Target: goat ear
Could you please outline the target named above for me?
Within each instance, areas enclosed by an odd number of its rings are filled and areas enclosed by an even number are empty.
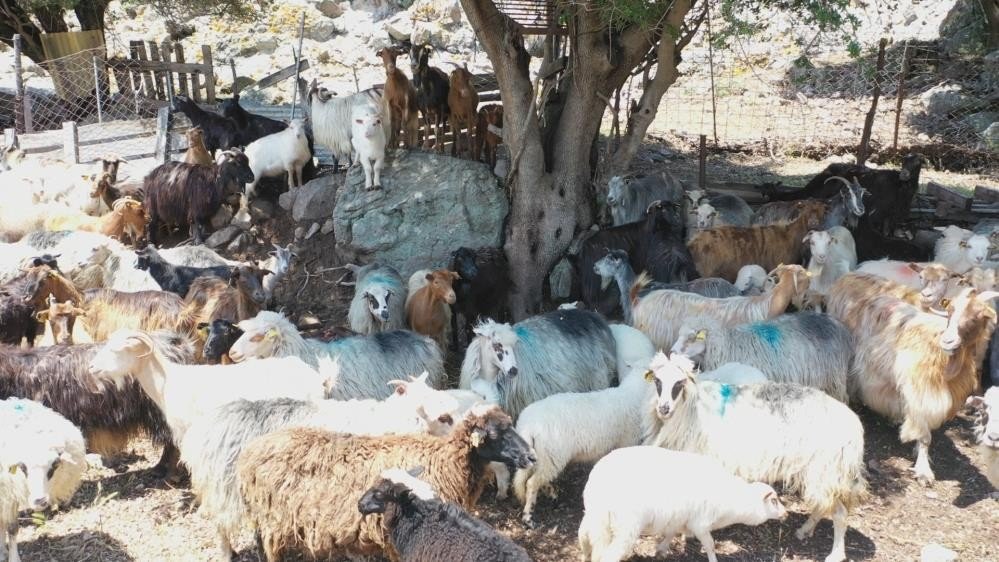
[[[461,277],[459,273],[454,271],[450,271],[452,272],[449,272],[451,277],[453,280],[457,280],[461,279]]]
[[[976,410],[983,410],[985,406],[985,402],[983,397],[975,396],[969,396],[965,403],[965,408],[972,408]]]
[[[42,322],[46,322],[48,319],[49,315],[49,311],[46,310],[44,311],[37,312],[35,316],[37,321]]]
[[[432,273],[427,273],[425,277],[425,279],[429,281],[433,281],[434,278]]]
[[[695,337],[695,341],[702,341],[706,339],[707,335],[707,330],[705,329],[701,329],[696,333]]]
[[[802,243],[809,243],[811,239],[814,232],[815,231],[810,231],[802,238]]]
[[[963,239],[960,243],[959,241],[959,247],[963,249],[967,249],[969,246],[968,242],[964,240]]]
[[[907,265],[908,268],[913,271],[917,273],[921,272],[924,268],[922,265],[915,262],[909,262]]]

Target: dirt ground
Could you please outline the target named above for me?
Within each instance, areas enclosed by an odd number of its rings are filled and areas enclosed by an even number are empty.
[[[930,489],[918,485],[909,472],[914,451],[898,442],[897,429],[871,413],[861,412],[867,436],[866,459],[870,470],[871,494],[869,501],[850,516],[846,550],[851,560],[899,562],[917,560],[924,545],[936,542],[957,552],[963,562],[999,561],[999,501],[990,498],[991,487],[983,475],[983,467],[973,446],[969,420],[960,417],[936,432],[931,452],[938,480]],[[210,523],[196,512],[193,497],[185,483],[176,488],[152,477],[150,469],[160,454],[145,440],[134,443],[133,451],[115,468],[91,468],[73,502],[41,523],[23,520],[19,538],[24,562],[192,562],[215,560],[215,537]],[[538,562],[578,560],[575,534],[582,515],[581,494],[590,466],[573,466],[556,482],[560,493],[556,501],[542,497],[534,518],[539,527],[530,531],[521,525],[515,499],[497,503],[491,490],[481,500],[477,515],[525,547]],[[325,328],[345,324],[345,312],[352,288],[336,285],[345,272],[336,268],[346,260],[335,251],[333,235],[318,235],[298,246],[299,257],[287,281],[277,291],[278,308],[298,323],[317,321]],[[713,533],[722,561],[822,561],[831,547],[831,522],[822,522],[811,540],[799,542],[792,533],[807,517],[793,498],[783,499],[792,512],[787,520],[754,527],[736,526]],[[787,159],[779,166],[762,156],[722,152],[709,158],[709,172],[737,182],[784,178],[789,185],[803,184],[797,180],[820,170],[825,164],[807,159]],[[257,226],[254,243],[236,258],[261,258],[272,243],[290,243],[295,226],[280,209],[275,219]],[[696,178],[696,159],[688,150],[651,145],[642,152],[659,160],[647,166],[668,165],[684,178]],[[684,554],[674,553],[669,561],[704,561],[698,542],[691,538]],[[239,562],[259,561],[248,533],[238,542]],[[644,539],[632,560],[654,561],[655,541]],[[982,179],[953,174],[946,177],[974,184]]]

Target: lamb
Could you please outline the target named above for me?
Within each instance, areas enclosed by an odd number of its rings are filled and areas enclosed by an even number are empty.
[[[209,364],[228,364],[232,362],[228,355],[229,348],[244,334],[241,329],[230,321],[222,319],[217,319],[209,323],[198,323],[197,328],[204,341],[203,351],[202,355],[205,362]]]
[[[988,302],[999,294],[995,292],[979,292],[968,286],[953,300],[945,317],[928,312],[890,296],[879,297],[869,301],[864,310],[856,311],[856,326],[852,331],[855,347],[855,357],[849,382],[851,395],[879,414],[901,424],[900,435],[902,442],[916,441],[916,461],[913,469],[918,481],[928,485],[936,479],[928,461],[931,432],[953,417],[980,383],[978,372],[996,324],[996,313]]]
[[[407,290],[399,273],[394,267],[374,262],[360,268],[349,263],[346,267],[354,273],[355,279],[354,286],[355,290],[348,313],[348,320],[351,329],[359,334],[368,335],[380,332],[406,328],[406,318],[405,305],[407,298]]]
[[[389,469],[382,472],[379,480],[363,494],[358,502],[358,509],[362,515],[381,514],[391,547],[400,559],[415,562],[436,562],[442,560],[461,562],[531,562],[530,558],[524,549],[470,514],[459,506],[443,502],[435,494],[432,487],[417,478],[424,469],[419,468],[408,472],[398,469]]]
[[[825,296],[837,279],[857,268],[857,259],[855,243],[851,233],[845,227],[837,226],[821,231],[810,231],[803,240],[809,244],[811,256],[807,268],[811,276],[810,290]]]
[[[352,142],[354,109],[359,108],[370,109],[370,114],[378,113],[384,117],[390,116],[390,112],[380,90],[374,88],[362,91],[349,96],[328,98],[321,95],[321,91],[314,80],[308,89],[309,115],[316,142],[330,149],[338,161],[345,162],[349,160],[353,149]],[[383,130],[382,136],[387,140],[389,136],[389,119],[383,118],[381,123]]]
[[[190,164],[197,164],[205,166],[210,166],[214,164],[214,160],[205,145],[204,132],[200,127],[195,126],[189,129],[186,133],[186,138],[188,143],[188,147],[184,155],[183,162]]]
[[[259,534],[267,562],[279,560],[287,549],[302,548],[313,558],[324,559],[343,555],[360,556],[380,554],[386,550],[393,557],[381,516],[364,516],[357,510],[360,497],[373,485],[383,470],[405,463],[428,467],[423,477],[443,499],[468,509],[474,506],[485,484],[485,469],[490,461],[501,462],[524,469],[535,461],[529,447],[514,431],[512,420],[495,406],[483,405],[474,408],[459,426],[446,438],[418,435],[367,437],[335,434],[317,429],[299,428],[277,431],[256,439],[247,446],[237,460],[237,472],[248,518]],[[316,494],[320,489],[336,491],[334,495]]]
[[[782,314],[790,304],[807,292],[810,279],[804,269],[799,265],[782,266],[776,268],[770,275],[778,280],[772,291],[767,294],[751,297],[734,297],[718,299],[671,290],[653,291],[640,298],[636,298],[642,288],[642,279],[632,287],[633,326],[644,332],[659,349],[668,349],[676,341],[681,326],[696,319],[713,319],[723,326],[731,326],[742,323],[760,321]]]
[[[475,249],[460,247],[452,253],[448,269],[458,273],[459,278],[454,281],[453,286],[456,296],[456,301],[452,308],[452,332],[458,339],[459,335],[458,317],[462,317],[465,336],[470,340],[474,322],[479,318],[491,318],[503,321],[507,320],[506,305],[512,284],[509,273],[509,264],[502,248],[483,247]]]
[[[497,403],[515,419],[526,406],[547,396],[560,392],[582,392],[607,388],[613,379],[616,361],[614,336],[604,319],[594,312],[582,310],[560,310],[523,320],[513,326],[486,320],[474,329],[476,336],[468,347],[462,364],[459,388],[478,392],[490,402]]]
[[[684,202],[684,192],[682,184],[670,173],[663,168],[658,174],[635,178],[628,180],[620,176],[613,176],[608,183],[607,204],[610,210],[614,226],[640,221],[648,208],[655,201],[667,201],[679,204]]]
[[[413,45],[410,52],[412,83],[416,91],[416,98],[418,107],[424,118],[424,145],[428,148],[432,124],[434,129],[435,145],[439,152],[444,152],[444,131],[449,115],[448,99],[449,85],[449,76],[438,68],[429,66],[428,60],[432,50],[429,45]]]
[[[723,227],[701,230],[687,243],[697,270],[704,277],[721,277],[730,281],[735,281],[740,267],[746,264],[758,264],[769,271],[782,263],[798,263],[802,255],[805,234],[818,226],[825,212],[824,205],[804,209],[796,220],[787,224],[744,227]]]
[[[767,278],[767,272],[760,266],[756,264],[750,264],[741,267],[737,275],[734,285],[741,296],[755,296],[763,294]]]
[[[473,85],[473,75],[468,71],[467,66],[453,69],[449,78],[448,100],[449,112],[449,125],[453,135],[452,156],[456,156],[461,148],[462,129],[465,129],[466,145],[471,158],[478,159],[473,153],[477,145],[474,136],[474,129],[477,124],[477,109],[479,101],[479,96]]]
[[[616,562],[627,558],[641,535],[653,535],[661,538],[656,550],[656,557],[668,557],[673,537],[693,534],[705,549],[709,562],[718,562],[711,531],[735,524],[758,525],[770,520],[783,520],[787,512],[773,488],[762,482],[750,483],[728,471],[721,463],[703,455],[646,446],[633,446],[613,451],[598,462],[590,473],[583,494],[585,513],[579,529],[579,543],[583,562]]]
[[[248,221],[248,202],[255,194],[256,185],[265,177],[275,177],[287,172],[288,178],[287,183],[289,190],[299,187],[304,183],[302,173],[306,164],[312,157],[305,130],[305,122],[301,119],[293,119],[285,129],[254,141],[245,147],[245,152],[253,178],[247,182],[237,217],[241,216]]]
[[[387,399],[380,401],[371,399],[346,401],[328,400],[312,402],[282,398],[251,401],[239,400],[222,405],[194,423],[187,432],[181,447],[181,459],[191,470],[192,487],[200,501],[200,512],[217,523],[221,549],[226,559],[232,558],[232,540],[244,523],[245,512],[239,493],[239,482],[236,473],[236,460],[246,444],[257,437],[287,427],[310,427],[358,435],[374,435],[424,433],[446,436],[465,412],[466,405],[446,392],[434,390],[426,385],[427,373],[409,382],[393,381],[394,391]]]
[[[967,406],[976,410],[978,414],[975,430],[981,456],[986,466],[986,477],[995,489],[999,490],[999,387],[992,387],[985,392],[984,396],[971,396],[966,401]]]
[[[384,166],[386,151],[389,145],[384,129],[387,120],[384,114],[379,110],[364,106],[352,108],[350,116],[351,120],[351,144],[357,155],[365,175],[365,188],[369,190],[380,188],[380,173]]]
[[[176,162],[168,162],[153,169],[144,179],[145,202],[149,216],[148,230],[150,243],[157,244],[160,225],[190,225],[190,232],[195,244],[202,244],[205,225],[219,209],[225,196],[235,189],[242,193],[244,184],[255,181],[247,157],[239,149],[229,149],[221,153],[212,167]]]
[[[443,361],[440,350],[432,339],[404,330],[382,332],[366,336],[351,336],[327,342],[303,339],[294,326],[279,313],[261,311],[256,317],[239,323],[244,335],[229,349],[230,358],[237,363],[252,358],[297,356],[324,375],[328,382],[327,392],[331,398],[342,400],[354,398],[386,398],[390,391],[386,384],[390,380],[401,379],[426,370],[429,374],[428,384],[436,388],[443,387],[444,373]]]
[[[256,263],[258,268],[269,272],[263,278],[261,283],[266,297],[266,303],[269,305],[273,302],[274,292],[276,288],[286,276],[290,269],[292,258],[297,256],[289,243],[284,249],[276,244],[273,244],[274,250],[268,252],[269,258]]]
[[[736,362],[758,368],[772,381],[814,387],[845,403],[847,402],[847,380],[852,358],[851,334],[842,323],[824,314],[802,312],[794,314],[785,314],[769,320],[725,328],[714,326],[712,320],[690,321],[681,329],[672,350],[699,362],[704,370],[713,370],[727,363]]]
[[[274,358],[241,364],[225,365],[186,365],[170,362],[161,346],[144,331],[120,330],[111,337],[90,360],[89,373],[98,379],[122,385],[130,375],[136,379],[143,390],[162,412],[172,435],[173,443],[179,447],[187,430],[195,420],[221,404],[239,399],[259,399],[285,397],[306,400],[317,400],[324,397],[324,381],[316,371],[296,357]]]
[[[644,444],[705,455],[715,459],[727,470],[742,478],[770,483],[782,481],[786,492],[799,493],[811,515],[795,534],[799,541],[811,535],[821,518],[831,516],[833,523],[833,546],[825,562],[840,562],[846,559],[845,542],[847,514],[866,496],[863,428],[858,417],[844,404],[815,389],[791,384],[767,383],[745,386],[731,386],[708,381],[698,382],[687,362],[673,361],[660,352],[652,361],[651,368],[658,397],[648,409],[647,438]]]
[[[443,351],[447,350],[447,332],[450,328],[451,320],[451,312],[450,305],[454,304],[456,297],[451,283],[459,277],[457,273],[446,269],[431,271],[422,274],[426,284],[419,288],[415,288],[411,283],[406,301],[406,314],[412,331],[431,337]]]

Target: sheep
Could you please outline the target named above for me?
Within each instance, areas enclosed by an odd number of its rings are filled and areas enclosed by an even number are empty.
[[[934,261],[940,263],[955,273],[963,274],[975,267],[981,267],[988,259],[991,243],[987,236],[979,235],[952,225],[943,229],[943,235],[935,242],[934,255]]]
[[[214,160],[205,145],[204,132],[200,127],[195,126],[187,130],[186,135],[188,146],[182,161],[189,164],[197,164],[205,166],[210,166],[214,164]]]
[[[747,227],[752,224],[753,211],[743,199],[735,195],[727,194],[709,194],[704,190],[696,189],[685,193],[688,216],[687,224],[689,229],[704,228],[715,226],[732,226]]]
[[[478,110],[478,118],[476,128],[476,141],[477,145],[473,157],[477,160],[484,155],[485,161],[492,170],[496,168],[496,160],[497,146],[502,143],[503,106],[495,104],[487,104]]]
[[[842,226],[837,226],[821,231],[809,231],[804,240],[809,246],[811,256],[807,268],[811,275],[810,290],[825,296],[835,281],[857,267],[857,257],[854,239],[848,229]]]
[[[445,127],[449,116],[448,96],[449,88],[449,78],[447,74],[438,68],[429,66],[428,61],[432,48],[428,45],[412,45],[410,53],[412,83],[416,92],[417,105],[424,118],[424,147],[430,147],[431,126],[433,126],[434,143],[439,152],[443,152]]]
[[[386,72],[386,77],[383,96],[390,110],[386,117],[390,118],[391,126],[391,132],[388,138],[388,146],[395,148],[398,143],[400,128],[402,131],[402,142],[407,149],[416,146],[419,125],[418,120],[417,92],[413,85],[405,75],[396,65],[396,58],[404,52],[399,49],[388,47],[379,50],[374,54],[381,58]]]
[[[448,99],[449,115],[449,125],[453,135],[452,156],[456,156],[460,149],[462,134],[462,129],[466,129],[465,136],[470,157],[477,160],[474,151],[477,145],[474,136],[474,129],[477,124],[477,109],[479,101],[478,93],[473,84],[473,75],[467,70],[468,65],[452,70],[449,79]]]
[[[390,131],[389,110],[380,90],[373,88],[359,92],[350,96],[325,98],[314,80],[308,89],[309,114],[316,142],[330,149],[338,161],[343,162],[349,160],[353,149],[352,143],[354,108],[365,108],[386,118],[381,119],[382,135],[387,141]]]
[[[864,310],[856,311],[856,327],[852,329],[855,353],[849,385],[850,394],[875,412],[901,424],[899,437],[903,443],[916,441],[916,459],[913,470],[918,481],[929,486],[936,478],[929,464],[929,448],[932,432],[954,416],[979,384],[978,372],[996,324],[996,313],[988,302],[999,294],[991,291],[980,294],[969,286],[954,298],[945,316],[927,312],[891,296],[876,297],[867,302]]]
[[[452,308],[452,332],[457,340],[462,334],[470,340],[474,323],[480,316],[505,321],[508,317],[506,305],[512,284],[507,258],[501,248],[482,247],[475,249],[461,247],[451,253],[448,269],[457,272],[459,276],[453,283],[456,301]],[[463,330],[459,331],[458,320],[459,316],[462,320]]]
[[[644,332],[659,349],[668,349],[676,341],[680,328],[684,323],[703,318],[714,319],[722,326],[730,326],[747,322],[761,321],[782,314],[791,303],[805,294],[809,286],[809,277],[801,265],[778,266],[771,274],[778,281],[770,293],[752,297],[734,297],[718,299],[671,290],[653,291],[640,298],[636,298],[642,287],[643,278],[632,287],[633,326]]]
[[[758,264],[768,271],[783,263],[799,263],[802,254],[805,234],[818,226],[825,212],[824,205],[805,208],[796,220],[785,225],[774,225],[743,227],[723,227],[701,230],[687,244],[698,272],[704,277],[720,277],[733,282],[736,278],[740,268],[746,264]]]
[[[26,475],[19,472],[19,466],[0,456],[0,559],[7,560],[11,562],[21,562],[17,546],[16,536],[19,526],[18,516],[23,507],[27,505],[28,491]],[[8,548],[10,553],[8,559]],[[0,159],[0,164],[4,163]]]
[[[372,487],[365,491],[358,502],[358,509],[362,515],[381,514],[390,545],[400,559],[415,562],[435,562],[441,560],[473,562],[530,562],[531,558],[523,548],[474,517],[457,505],[442,502],[430,486],[417,478],[423,471],[422,466],[409,472],[399,469],[384,470]],[[448,537],[445,542],[440,537]]]
[[[305,131],[305,122],[301,119],[293,119],[284,130],[260,138],[246,146],[245,152],[253,178],[246,184],[240,207],[241,213],[248,213],[248,202],[255,194],[256,185],[265,177],[275,177],[287,172],[287,183],[289,190],[303,185],[302,173],[305,165],[312,157]]]
[[[440,350],[432,339],[404,330],[398,330],[376,333],[369,336],[352,336],[327,342],[303,339],[293,325],[279,313],[261,311],[256,317],[238,323],[244,334],[229,350],[230,357],[235,363],[254,358],[297,356],[322,373],[329,382],[327,390],[329,397],[341,400],[356,398],[380,398],[388,396],[389,390],[386,385],[389,380],[401,379],[426,370],[429,374],[428,384],[436,388],[442,387],[444,376],[443,361]]]
[[[630,295],[630,290],[637,280],[634,271],[630,266],[627,253],[623,250],[610,250],[606,255],[594,264],[594,271],[600,278],[604,289],[613,279],[616,283],[621,298],[620,302],[625,323],[632,324],[632,307]],[[721,298],[739,295],[734,285],[725,280],[716,278],[698,279],[685,283],[664,283],[652,281],[647,275],[643,279],[644,285],[639,297],[644,296],[648,291],[670,289],[699,294],[710,297]]]
[[[529,447],[514,431],[512,420],[495,406],[481,405],[474,408],[459,426],[446,438],[418,435],[367,437],[336,434],[317,429],[296,428],[277,431],[258,438],[247,445],[237,461],[237,472],[248,518],[258,533],[268,562],[277,561],[289,548],[303,548],[316,559],[379,554],[386,550],[392,554],[380,516],[362,516],[357,507],[360,496],[373,485],[382,471],[406,463],[428,467],[423,479],[438,492],[442,500],[455,503],[467,509],[474,506],[485,484],[485,469],[490,460],[525,469],[535,461]],[[335,489],[335,496],[316,495],[318,489]]]
[[[194,244],[202,244],[206,222],[219,210],[225,196],[235,187],[239,192],[243,192],[243,184],[255,181],[247,157],[238,148],[222,151],[213,166],[209,167],[178,162],[168,162],[153,169],[144,179],[145,202],[149,216],[148,230],[150,243],[157,244],[160,224],[184,226],[189,225]]]
[[[486,319],[473,329],[476,336],[469,345],[462,363],[459,388],[480,393],[489,401],[497,403],[515,419],[526,406],[549,395],[561,392],[582,392],[606,388],[610,385],[615,372],[615,343],[613,335],[605,320],[598,314],[583,310],[560,310],[523,320],[513,326]]]
[[[406,318],[405,305],[407,298],[407,292],[400,275],[395,268],[376,262],[360,267],[350,265],[346,266],[355,274],[354,293],[348,312],[348,321],[351,329],[360,334],[369,335],[380,332],[406,328]]]
[[[762,383],[770,380],[762,371],[754,367],[740,363],[734,362],[729,362],[721,365],[714,369],[708,371],[698,372],[698,380],[713,381],[718,383],[734,385],[744,385]]]
[[[236,267],[227,265],[219,265],[207,267],[196,267],[177,265],[172,264],[162,257],[154,246],[150,245],[143,249],[136,251],[137,258],[136,268],[148,272],[159,285],[162,290],[174,293],[182,297],[187,295],[194,281],[201,277],[214,277],[222,279],[228,279]]]
[[[198,323],[196,327],[204,340],[203,357],[207,364],[231,364],[228,353],[232,345],[242,336],[243,332],[240,328],[228,320],[217,319],[209,323]]]
[[[53,343],[66,345],[73,344],[73,334],[76,318],[86,314],[85,310],[76,306],[72,299],[62,303],[57,302],[55,295],[50,294],[48,298],[48,308],[37,312],[36,317],[39,322],[47,323],[51,330]]]
[[[365,175],[365,188],[369,190],[380,188],[380,174],[384,164],[387,146],[390,146],[384,132],[384,124],[387,120],[381,111],[366,106],[353,108],[350,115],[351,121],[351,144],[357,154]]]
[[[185,306],[182,316],[190,323],[209,322],[219,319],[225,319],[231,322],[238,322],[255,316],[265,304],[266,296],[260,281],[268,272],[251,265],[235,267],[227,281],[214,277],[201,277],[194,280],[184,300]]]
[[[665,558],[670,552],[672,539],[690,532],[698,539],[706,552],[709,562],[718,562],[711,531],[735,524],[758,525],[770,520],[783,520],[788,513],[773,488],[762,482],[750,483],[738,476],[733,475],[719,462],[704,455],[645,446],[632,446],[613,451],[598,462],[591,471],[583,491],[584,515],[577,533],[583,562],[617,562],[628,557],[641,535],[651,535],[661,538],[656,550],[656,557]]]
[[[237,124],[232,120],[212,112],[203,110],[196,103],[186,96],[176,95],[173,99],[172,105],[175,110],[179,111],[189,118],[194,127],[200,128],[203,132],[204,144],[209,153],[214,155],[219,150],[225,150],[245,144],[240,142],[240,137]]]
[[[424,273],[425,285],[417,289],[410,285],[408,295],[406,299],[406,315],[411,329],[415,332],[432,338],[444,352],[447,348],[447,332],[450,328],[452,312],[449,306],[455,303],[456,297],[452,285],[453,281],[459,277],[458,273],[445,269]]]
[[[513,479],[513,491],[523,506],[522,521],[529,527],[534,527],[533,512],[539,491],[550,485],[571,462],[594,462],[615,449],[640,444],[643,438],[642,430],[643,408],[649,401],[650,386],[644,379],[641,372],[651,359],[651,353],[641,366],[621,374],[621,382],[619,386],[588,392],[570,392],[554,394],[532,403],[522,410],[517,420],[517,432],[531,447],[538,459],[531,468],[517,471]],[[502,496],[503,483],[498,481]]]
[[[992,387],[985,392],[983,396],[970,396],[966,401],[966,406],[975,409],[978,415],[975,430],[981,456],[986,468],[986,477],[995,489],[999,490],[999,387]]]
[[[719,327],[710,320],[693,320],[683,325],[671,350],[675,353],[680,353],[701,364],[702,369],[713,370],[727,363],[736,362],[758,368],[772,381],[814,387],[845,403],[848,399],[847,380],[852,358],[852,335],[842,323],[824,314],[801,312],[794,314],[784,314],[770,320],[728,327]]]
[[[173,265],[178,266],[199,267],[199,268],[225,265],[234,266],[241,265],[245,262],[227,259],[220,255],[216,252],[202,245],[183,245],[175,247],[159,249],[158,254],[167,262]]]
[[[258,399],[283,397],[307,400],[323,399],[325,382],[315,370],[296,357],[271,358],[243,364],[221,365],[186,365],[172,362],[165,356],[163,348],[148,333],[134,330],[120,330],[115,332],[90,360],[89,373],[98,379],[122,385],[130,375],[136,379],[143,390],[162,412],[170,429],[174,444],[180,447],[186,431],[197,418],[217,406],[236,399]]]
[[[844,404],[816,389],[790,384],[771,383],[743,386],[731,386],[708,381],[697,382],[688,361],[674,361],[660,351],[650,365],[657,398],[647,411],[645,444],[706,455],[720,461],[724,468],[742,478],[770,483],[783,482],[785,492],[800,494],[811,515],[795,535],[800,541],[810,535],[821,518],[831,516],[833,523],[833,546],[825,562],[839,562],[846,559],[845,545],[846,519],[850,510],[865,498],[867,486],[863,461],[864,441],[863,427],[858,417]]]
[[[756,264],[743,265],[738,272],[734,285],[741,296],[755,296],[763,294],[767,278],[767,273],[764,268]]]
[[[614,176],[608,181],[607,203],[611,213],[613,226],[618,226],[642,220],[647,208],[655,201],[668,201],[678,204],[684,203],[684,192],[682,184],[668,170],[662,169],[658,174],[639,177],[628,180],[621,176]]]

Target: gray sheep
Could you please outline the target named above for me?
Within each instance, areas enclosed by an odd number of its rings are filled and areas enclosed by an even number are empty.
[[[349,263],[346,267],[355,273],[355,292],[349,308],[348,317],[350,329],[363,335],[407,328],[405,305],[407,297],[407,290],[402,278],[395,268],[375,262],[359,268]]]

